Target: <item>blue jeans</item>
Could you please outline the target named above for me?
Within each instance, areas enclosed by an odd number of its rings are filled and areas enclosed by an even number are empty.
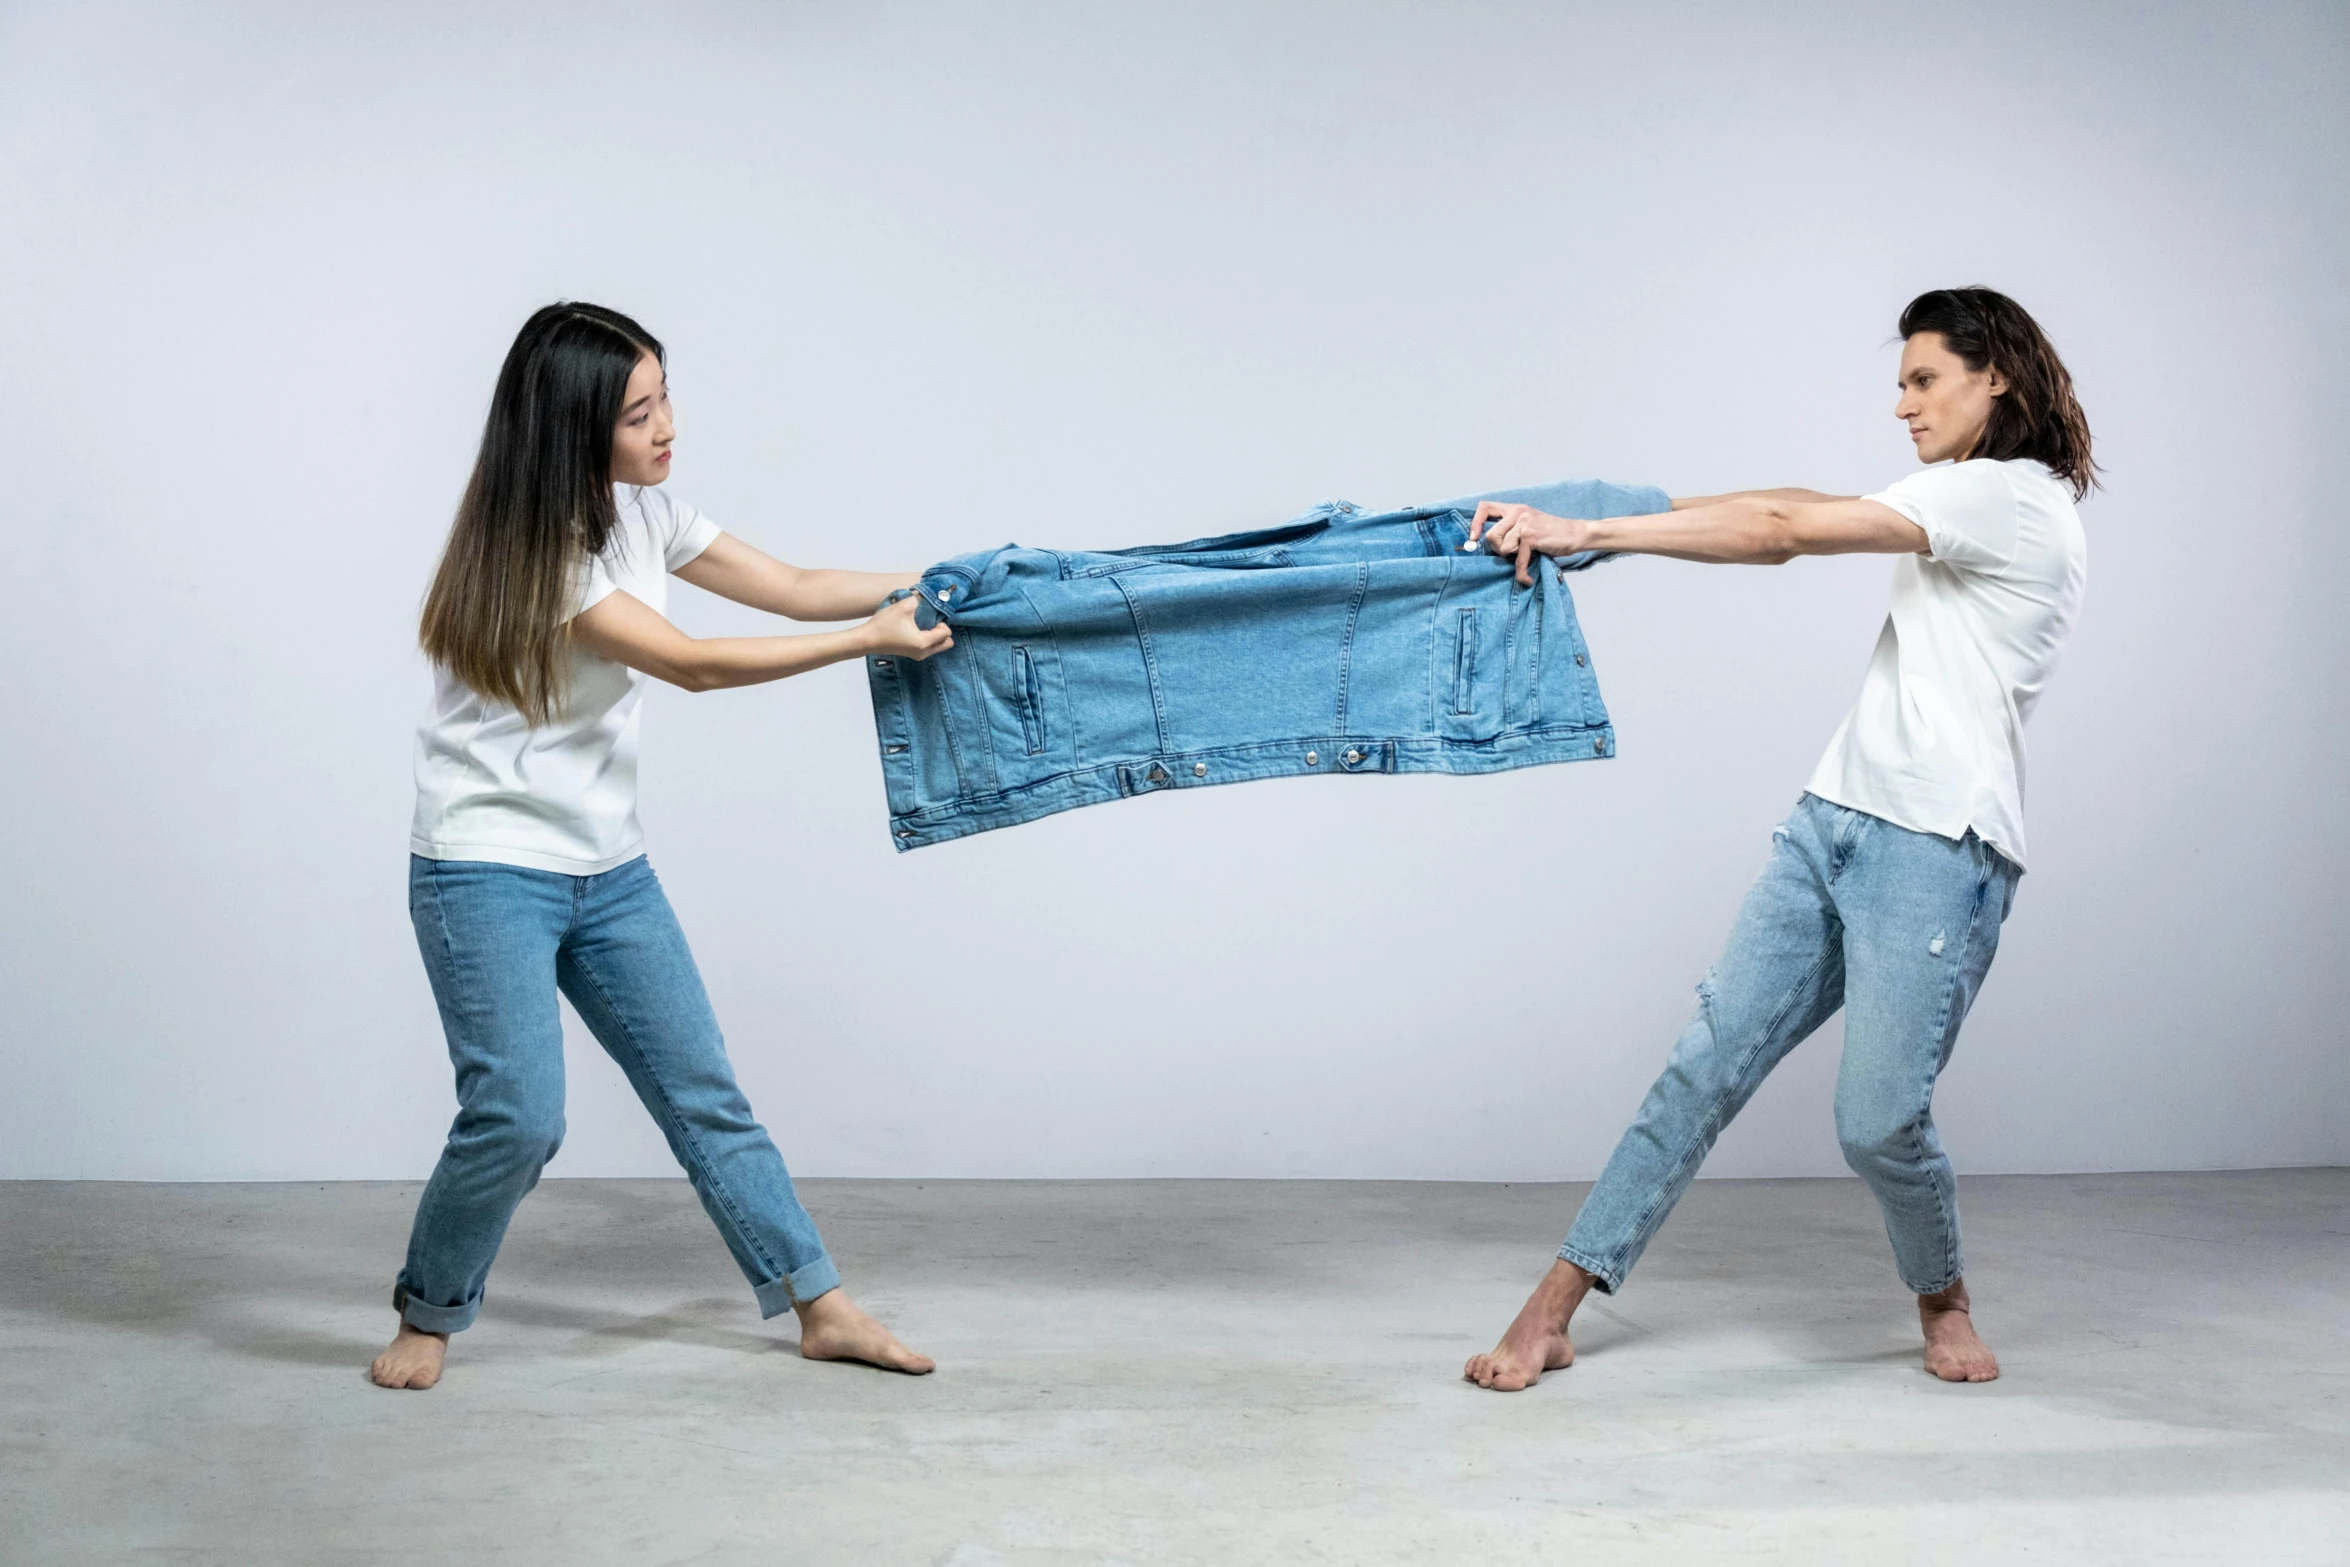
[[[428,1331],[453,1332],[471,1325],[483,1301],[485,1280],[513,1213],[561,1144],[564,1131],[564,1067],[558,991],[567,996],[655,1118],[768,1318],[838,1286],[839,1277],[773,1143],[739,1090],[691,953],[649,862],[641,857],[599,875],[573,876],[501,864],[410,858],[410,911],[456,1072],[459,1109],[438,1164],[420,1199],[393,1302],[406,1321]]]
[[[1991,963],[2021,872],[1971,832],[1958,841],[1911,831],[1806,794],[1774,835],[1770,859],[1745,901],[1723,956],[1698,987],[1698,1009],[1579,1213],[1558,1256],[1588,1271],[1605,1293],[1619,1287],[1724,1129],[1781,1059],[1843,1006],[1846,1010],[1845,1043],[1836,1092],[1835,1121],[1845,1158],[1879,1199],[1901,1279],[1921,1295],[1947,1289],[1963,1272],[1955,1178],[1931,1118],[1931,1094]]]
[[[1613,755],[1613,735],[1566,581],[1592,554],[1542,562],[1526,587],[1499,556],[1461,551],[1478,499],[1523,501],[1558,515],[1595,518],[1663,511],[1671,503],[1661,490],[1573,480],[1376,515],[1333,501],[1269,530],[1114,552],[1054,551],[1010,546],[937,563],[920,577],[921,611],[952,623],[957,646],[922,663],[884,656],[867,662],[893,841],[905,851],[1095,803],[1155,792],[1308,774],[1479,773]]]

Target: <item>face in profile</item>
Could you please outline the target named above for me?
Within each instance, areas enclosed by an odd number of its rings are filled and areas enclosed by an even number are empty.
[[[1987,428],[1996,399],[2007,391],[2007,383],[1994,365],[1973,371],[1950,349],[1940,332],[1919,332],[1906,339],[1900,367],[1900,395],[1894,415],[1906,423],[1921,462],[1932,463],[1963,457],[1976,450]]]
[[[625,389],[613,436],[611,476],[616,483],[638,486],[658,485],[668,477],[675,432],[664,367],[652,353],[646,353],[639,359]]]

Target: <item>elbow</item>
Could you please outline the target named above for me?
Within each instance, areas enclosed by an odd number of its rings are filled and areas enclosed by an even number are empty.
[[[1758,498],[1754,502],[1754,514],[1750,521],[1748,559],[1752,564],[1781,565],[1803,553],[1802,542],[1791,508],[1776,499]]]
[[[663,678],[669,683],[689,693],[700,693],[722,688],[725,683],[715,667],[696,661],[677,663],[663,673]]]

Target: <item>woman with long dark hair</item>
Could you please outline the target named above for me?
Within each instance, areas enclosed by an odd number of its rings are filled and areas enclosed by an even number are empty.
[[[1533,556],[1613,549],[1720,563],[1778,564],[1799,555],[1868,552],[1895,555],[1890,611],[1855,703],[1774,840],[1720,959],[1698,986],[1699,1007],[1577,1216],[1554,1265],[1493,1351],[1470,1359],[1464,1375],[1489,1389],[1516,1390],[1573,1361],[1568,1320],[1589,1291],[1618,1289],[1723,1130],[1780,1060],[1841,1008],[1846,1016],[1834,1116],[1845,1159],[1878,1198],[1898,1275],[1917,1300],[1927,1371],[1951,1383],[1994,1380],[1999,1364],[1974,1329],[1961,1252],[1956,1180],[1930,1112],[1933,1090],[1989,969],[2023,869],[2024,727],[2076,622],[2085,582],[2086,543],[2075,505],[2096,481],[2089,429],[2067,370],[2036,321],[2005,294],[1976,287],[1928,291],[1904,309],[1897,408],[1924,469],[1867,498],[1782,489],[1675,501],[1669,514],[1586,522],[1486,502],[1476,520],[1490,548],[1516,557],[1522,579]],[[1504,931],[1486,938],[1512,957],[1526,944]]]
[[[564,1076],[558,994],[568,997],[657,1121],[767,1317],[797,1312],[801,1354],[921,1374],[934,1366],[851,1303],[777,1151],[738,1088],[692,956],[646,857],[635,811],[635,760],[643,686],[650,675],[693,691],[766,682],[871,653],[922,659],[952,644],[948,627],[917,628],[912,598],[879,607],[915,576],[800,569],[768,558],[664,492],[674,435],[662,345],[628,317],[596,306],[563,302],[535,312],[512,345],[497,382],[479,455],[423,610],[420,641],[436,667],[434,700],[419,733],[410,882],[411,915],[455,1066],[459,1112],[419,1204],[393,1300],[401,1326],[370,1372],[383,1387],[429,1388],[439,1379],[449,1335],[474,1321],[507,1222],[563,1139]],[[862,621],[850,630],[755,638],[691,639],[664,618],[669,574],[741,603],[800,621]]]

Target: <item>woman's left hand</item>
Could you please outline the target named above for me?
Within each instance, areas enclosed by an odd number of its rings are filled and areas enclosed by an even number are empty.
[[[1501,556],[1514,556],[1517,581],[1531,586],[1530,561],[1535,554],[1550,556],[1575,553],[1587,547],[1581,536],[1589,525],[1581,521],[1556,517],[1522,504],[1481,501],[1470,526],[1470,542]]]

